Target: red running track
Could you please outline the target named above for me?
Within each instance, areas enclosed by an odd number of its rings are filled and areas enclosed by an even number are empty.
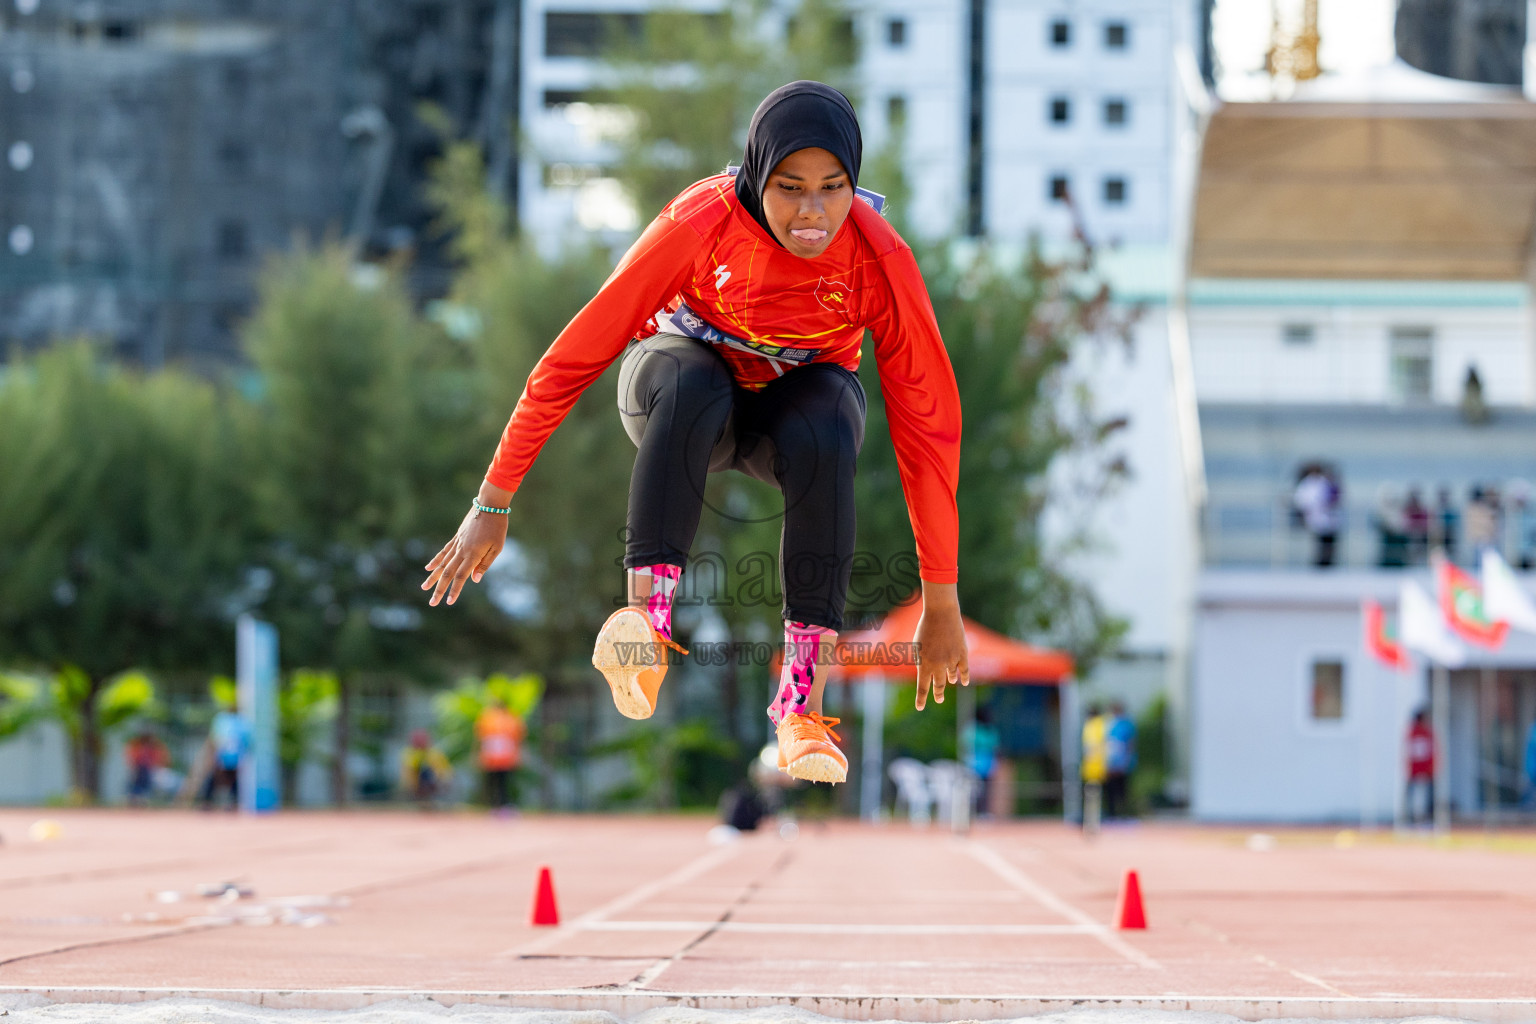
[[[1246,830],[1167,825],[1113,827],[1092,843],[1056,822],[980,825],[968,839],[897,824],[804,824],[792,842],[769,830],[721,847],[707,842],[708,818],[644,816],[491,818],[474,814],[294,813],[259,820],[187,812],[3,810],[0,824],[0,998],[28,991],[57,999],[147,999],[173,992],[214,992],[275,1005],[342,1007],[405,991],[508,1004],[625,1010],[678,1001],[731,1008],[786,1001],[842,1016],[949,1020],[1108,1000],[1123,1005],[1216,1009],[1248,1016],[1399,1016],[1440,1011],[1492,1020],[1536,1019],[1536,835],[1458,836],[1449,842],[1280,830],[1271,849],[1250,849]],[[1142,933],[1109,929],[1118,885],[1127,868],[1139,870],[1151,928]],[[563,923],[553,930],[526,923],[537,870],[551,865]],[[244,899],[196,897],[199,884],[228,882],[250,890]],[[28,827],[44,816],[60,823],[59,838],[35,842]]]

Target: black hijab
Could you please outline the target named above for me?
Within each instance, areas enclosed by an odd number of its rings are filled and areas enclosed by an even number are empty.
[[[762,198],[769,176],[778,163],[795,151],[813,147],[827,150],[839,160],[850,179],[850,187],[857,185],[862,155],[862,139],[854,108],[843,93],[817,81],[797,81],[778,88],[761,102],[750,123],[742,165],[736,176],[735,190],[742,207],[762,226],[771,239],[777,240],[763,213]]]

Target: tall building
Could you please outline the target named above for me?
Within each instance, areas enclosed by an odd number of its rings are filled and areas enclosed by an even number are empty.
[[[519,4],[511,0],[426,0],[410,4],[266,0],[15,0],[0,7],[0,237],[0,327],[6,347],[80,334],[110,339],[122,356],[153,366],[172,360],[215,366],[235,358],[234,327],[250,308],[261,257],[301,239],[345,238],[367,250],[414,248],[423,289],[443,287],[423,184],[447,132],[486,140],[493,180],[509,192],[516,180],[517,45]],[[441,113],[437,118],[420,116],[424,104]]]
[[[907,220],[930,238],[965,234],[1021,242],[1034,233],[1049,239],[1069,239],[1074,229],[1069,197],[1092,238],[1103,243],[1164,244],[1169,240],[1175,126],[1176,54],[1191,49],[1197,5],[1157,0],[1117,0],[1067,3],[1051,0],[878,0],[853,5],[861,59],[856,73],[867,151],[874,152],[901,137],[903,165],[913,192]],[[608,171],[615,154],[602,141],[608,122],[622,113],[583,101],[600,79],[599,46],[606,18],[641,17],[655,0],[529,0],[525,18],[523,120],[528,128],[529,150],[521,184],[522,215],[544,233],[576,229],[630,231],[651,212],[625,209]]]
[[[248,306],[260,251],[287,245],[296,230],[318,237],[336,222],[350,190],[348,143],[340,128],[346,109],[345,67],[350,44],[343,5],[247,0],[197,4],[175,0],[107,0],[91,3],[20,0],[0,12],[0,146],[6,154],[0,191],[0,318],[7,344],[34,345],[60,336],[91,335],[114,341],[122,355],[154,366],[170,359],[225,360],[233,353],[233,326]]]

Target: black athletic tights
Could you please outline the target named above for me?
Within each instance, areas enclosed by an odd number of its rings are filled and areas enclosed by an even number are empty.
[[[628,499],[626,568],[668,563],[685,567],[701,515],[707,473],[735,469],[779,488],[785,501],[779,568],[785,619],[841,630],[855,542],[854,473],[865,430],[866,398],[855,373],[824,362],[794,367],[756,393],[736,386],[723,358],[706,343],[669,334],[633,341],[622,360],[617,399],[626,431],[638,449]]]

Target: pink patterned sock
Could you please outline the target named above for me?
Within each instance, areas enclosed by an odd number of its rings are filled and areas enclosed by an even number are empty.
[[[831,629],[797,622],[785,621],[785,656],[778,693],[767,709],[768,718],[777,726],[788,714],[808,714],[808,700],[815,680],[816,654],[819,646],[830,641],[835,643],[836,633]]]
[[[631,570],[637,575],[652,575],[651,591],[646,600],[646,612],[655,631],[667,640],[672,639],[672,607],[675,590],[683,567],[669,564],[659,564]]]

